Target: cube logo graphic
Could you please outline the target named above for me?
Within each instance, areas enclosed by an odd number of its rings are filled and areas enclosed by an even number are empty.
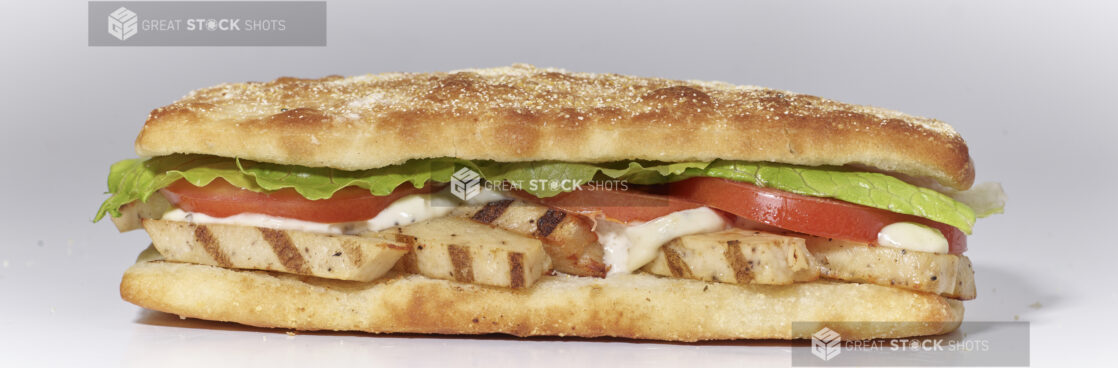
[[[826,327],[812,335],[812,348],[811,353],[822,360],[827,361],[833,358],[841,353],[841,338],[840,334]]]
[[[118,39],[124,41],[137,33],[138,29],[137,25],[138,21],[137,14],[124,7],[121,7],[109,14],[108,19],[108,33]]]
[[[465,201],[471,199],[479,194],[481,189],[481,179],[479,174],[467,167],[463,167],[452,175],[451,182],[451,193],[458,198]]]

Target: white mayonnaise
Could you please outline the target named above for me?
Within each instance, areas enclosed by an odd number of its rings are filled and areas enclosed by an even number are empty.
[[[679,211],[657,218],[648,222],[628,225],[605,220],[597,220],[595,231],[604,249],[604,261],[610,268],[609,275],[631,273],[654,259],[661,246],[678,237],[688,235],[718,231],[724,229],[727,225],[723,217],[707,207],[701,207],[694,209]]]
[[[407,225],[433,218],[444,217],[463,202],[451,194],[449,186],[443,190],[433,194],[417,194],[404,197],[394,202],[383,210],[375,217],[367,221],[366,230],[371,231],[378,231],[393,227]],[[483,205],[488,202],[501,200],[509,198],[499,192],[493,191],[483,187],[479,193],[465,203],[471,205]]]
[[[286,230],[291,230],[330,234],[356,234],[368,231],[378,231],[397,226],[402,226],[434,218],[445,216],[462,203],[446,189],[432,194],[415,194],[403,197],[395,201],[370,220],[342,223],[322,223],[251,213],[245,213],[222,218],[175,209],[164,214],[162,219],[200,224],[230,224]],[[466,203],[476,205],[507,198],[503,194],[483,188],[479,194]]]
[[[228,224],[286,230],[291,230],[330,234],[351,234],[355,228],[364,228],[366,222],[334,223],[322,223],[286,218],[253,213],[244,213],[222,218],[210,216],[202,213],[187,212],[177,208],[164,213],[162,220],[181,221],[199,224]]]
[[[949,245],[947,240],[939,230],[925,225],[909,222],[897,222],[884,227],[878,234],[877,241],[879,245],[896,248],[933,253],[945,254],[949,252]]]

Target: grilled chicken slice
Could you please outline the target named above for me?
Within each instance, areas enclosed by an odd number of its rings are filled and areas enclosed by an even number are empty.
[[[806,248],[804,239],[761,232],[738,229],[732,229],[719,232],[682,236],[662,246],[656,258],[641,269],[657,275],[727,283],[745,284],[785,285],[815,280],[819,277],[819,269]]]
[[[546,272],[551,269],[551,261],[539,239],[523,236],[456,217],[442,217],[398,228],[397,232],[416,238],[414,251],[408,254],[399,262],[398,269],[411,273],[417,273],[429,277],[469,283],[515,288],[523,288],[531,286]]]
[[[806,240],[808,249],[821,266],[821,277],[852,282],[870,283],[938,294],[955,299],[970,300],[976,297],[973,268],[969,259],[965,256],[950,254],[940,254],[907,250],[889,247],[875,246],[849,241],[807,236]]]
[[[597,235],[592,231],[593,225],[588,219],[562,211],[520,200],[506,199],[488,203],[483,206],[473,206],[461,207],[453,212],[452,216],[469,219],[475,222],[488,225],[518,234],[535,238],[542,242],[545,250],[552,260],[554,268],[558,271],[569,274],[583,276],[604,277],[607,270],[603,258],[604,254],[602,245],[598,243]]]
[[[125,205],[120,208],[121,216],[117,217],[108,216],[121,233],[142,228],[142,220],[147,219],[159,219],[165,213],[174,207],[160,192],[156,192],[148,198],[147,202],[142,202],[138,200],[132,202]]]
[[[385,275],[401,257],[411,249],[414,238],[394,233],[383,232],[366,234],[361,236],[345,235],[331,235],[289,230],[279,230],[247,226],[219,224],[199,225],[186,222],[144,219],[142,225],[149,234],[156,249],[168,260],[218,266],[228,268],[266,270],[344,280],[370,281]]]

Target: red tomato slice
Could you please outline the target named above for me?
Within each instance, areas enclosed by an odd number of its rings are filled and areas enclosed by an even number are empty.
[[[940,230],[948,241],[951,253],[960,254],[966,250],[966,235],[955,227],[919,217],[891,212],[827,198],[811,197],[724,179],[703,177],[684,180],[670,185],[671,196],[708,205],[754,221],[792,231],[829,238],[835,238],[872,244],[876,244],[878,232],[884,227],[895,222],[913,222],[923,224]]]
[[[430,191],[430,187],[418,189],[408,184],[402,185],[387,196],[373,196],[369,190],[357,187],[346,187],[335,193],[331,198],[319,200],[309,200],[298,194],[294,189],[288,188],[266,193],[260,193],[247,190],[234,186],[219,178],[204,187],[197,187],[184,180],[179,180],[161,191],[170,201],[185,211],[197,212],[216,217],[226,217],[243,213],[253,213],[323,223],[337,223],[369,220],[374,217],[390,204],[400,198],[412,194]]]
[[[538,198],[522,192],[518,194],[532,201],[551,207],[592,217],[598,214],[604,215],[608,219],[620,222],[627,223],[638,221],[645,222],[679,211],[701,207],[702,204],[669,196],[632,190],[577,190],[575,191],[562,193],[552,197]]]

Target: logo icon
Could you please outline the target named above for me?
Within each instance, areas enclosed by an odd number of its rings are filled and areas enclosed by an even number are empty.
[[[812,335],[812,354],[821,359],[827,361],[833,358],[841,353],[841,338],[840,334],[826,327]]]
[[[123,41],[136,34],[138,30],[137,23],[138,19],[137,14],[124,7],[121,7],[109,14],[108,19],[108,33],[118,39]]]
[[[481,189],[481,182],[480,175],[476,172],[467,167],[463,167],[452,175],[451,182],[451,193],[455,196],[462,200],[467,200],[471,199],[479,194]]]

